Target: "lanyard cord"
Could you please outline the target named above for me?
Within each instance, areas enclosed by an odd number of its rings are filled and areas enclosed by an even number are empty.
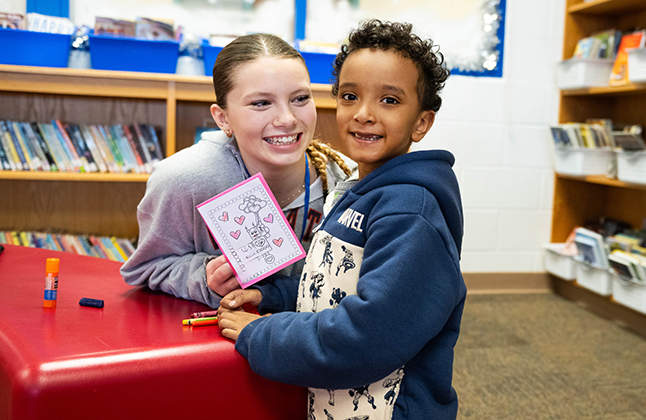
[[[304,153],[305,159],[305,181],[304,179],[305,189],[304,212],[303,217],[302,230],[300,238],[301,243],[303,240],[306,228],[309,210],[310,190],[310,178],[309,163],[308,159],[307,152]],[[251,176],[243,160],[241,158],[247,178]]]
[[[310,175],[308,159],[307,152],[305,152],[305,195],[304,212],[303,217],[302,230],[300,240],[302,243],[304,236],[308,217],[310,196]]]

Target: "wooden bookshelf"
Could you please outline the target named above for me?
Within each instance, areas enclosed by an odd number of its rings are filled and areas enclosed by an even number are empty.
[[[193,144],[196,127],[212,122],[209,107],[215,101],[212,80],[209,76],[188,76],[169,74],[0,65],[0,118],[21,121],[47,121],[54,119],[81,124],[128,124],[136,122],[155,125],[162,128],[161,144],[166,157]],[[0,190],[3,194],[0,207],[0,230],[42,230],[132,238],[137,236],[136,206],[143,196],[148,175],[120,174],[56,173],[0,171]],[[336,103],[331,96],[331,86],[313,84],[312,89],[318,115],[315,137],[337,147],[339,143],[335,120]]]
[[[627,222],[636,228],[641,227],[646,214],[646,185],[632,184],[602,176],[590,176],[580,177],[555,174],[554,198],[551,237],[552,242],[564,242],[574,227],[583,225],[587,222],[599,221],[601,217],[613,218]],[[582,122],[589,118],[609,118],[618,123],[646,125],[646,84],[631,84],[619,87],[599,87],[583,89],[563,90],[560,94],[559,123]],[[622,30],[635,27],[646,28],[646,2],[642,0],[598,0],[587,2],[580,0],[566,0],[563,59],[571,58],[578,40],[598,31],[612,28]],[[586,289],[552,276],[554,292],[581,303],[600,315],[614,319],[636,332],[645,336],[646,316],[616,303],[610,297],[602,297]]]

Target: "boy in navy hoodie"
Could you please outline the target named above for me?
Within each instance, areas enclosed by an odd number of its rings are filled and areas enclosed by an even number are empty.
[[[285,278],[251,289],[234,291],[221,300],[218,323],[223,335],[237,341],[236,347],[257,374],[276,381],[309,387],[309,419],[456,419],[458,399],[452,385],[453,348],[457,340],[466,291],[459,264],[463,229],[461,198],[452,166],[455,157],[446,150],[408,152],[412,142],[419,142],[431,127],[442,100],[438,95],[450,72],[442,65],[443,57],[430,40],[422,40],[411,32],[411,25],[370,20],[352,33],[335,60],[333,93],[337,100],[337,125],[347,154],[358,163],[359,180],[338,199],[316,232],[299,282]],[[238,310],[244,303],[257,305],[261,313],[272,315],[261,317]]]

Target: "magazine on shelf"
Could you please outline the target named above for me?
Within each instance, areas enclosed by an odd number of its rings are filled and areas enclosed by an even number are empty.
[[[105,17],[100,17],[95,17],[94,34],[99,35],[118,36],[135,37],[136,34],[135,29],[135,22],[130,20],[120,19],[116,19]]]
[[[608,268],[608,263],[606,247],[604,237],[600,234],[588,229],[581,227],[575,229],[575,243],[577,246],[579,252],[576,259],[599,268]]]

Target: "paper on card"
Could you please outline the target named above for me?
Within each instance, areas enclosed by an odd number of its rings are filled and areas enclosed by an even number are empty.
[[[227,259],[242,288],[246,288],[289,265],[305,257],[305,252],[267,185],[260,172],[237,185],[197,206],[198,210],[219,247]]]

